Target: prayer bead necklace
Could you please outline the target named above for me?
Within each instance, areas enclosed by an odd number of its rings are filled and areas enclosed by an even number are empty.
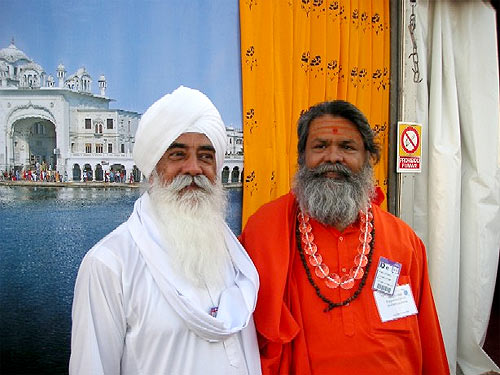
[[[365,212],[360,211],[360,245],[358,245],[358,253],[354,259],[354,265],[349,272],[341,276],[336,273],[330,273],[329,267],[324,263],[315,243],[311,225],[309,216],[299,211],[297,218],[296,234],[299,253],[309,281],[314,288],[318,297],[324,301],[328,305],[324,312],[329,311],[335,307],[343,306],[348,304],[358,296],[365,284],[371,262],[374,236],[373,216],[370,205]],[[309,267],[306,260],[307,254],[310,265],[314,267],[314,270],[317,277],[324,280],[325,284],[328,288],[336,288],[340,286],[343,289],[352,289],[356,280],[361,279],[358,287],[352,296],[339,303],[333,302],[323,295],[313,278]],[[366,270],[362,269],[366,266]]]

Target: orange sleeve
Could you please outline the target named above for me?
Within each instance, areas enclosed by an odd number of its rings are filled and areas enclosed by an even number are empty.
[[[252,259],[259,273],[260,285],[256,309],[254,313],[254,318],[258,336],[263,374],[277,374],[283,370],[283,361],[287,362],[283,345],[292,341],[300,329],[284,301],[284,296],[286,291],[290,249],[286,239],[290,238],[290,232],[288,216],[286,212],[288,203],[287,196],[262,207],[257,213],[250,217],[240,237],[240,241]],[[265,241],[261,240],[265,236]]]

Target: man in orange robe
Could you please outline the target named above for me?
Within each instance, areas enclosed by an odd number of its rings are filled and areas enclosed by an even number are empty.
[[[379,148],[366,118],[355,106],[342,100],[317,104],[302,115],[298,125],[299,170],[296,175],[292,192],[265,205],[250,217],[240,238],[259,271],[261,285],[254,317],[258,333],[263,374],[307,375],[312,374],[450,374],[428,275],[425,247],[410,227],[378,206],[384,198],[382,192],[374,187],[372,165],[379,160]]]

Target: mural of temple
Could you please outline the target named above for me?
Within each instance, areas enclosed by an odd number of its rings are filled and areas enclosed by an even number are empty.
[[[97,81],[99,94],[92,92],[93,79],[83,66],[74,73],[68,75],[65,66],[61,64],[57,67],[55,76],[49,74],[38,64],[16,47],[13,40],[9,46],[0,50],[0,171],[21,170],[34,170],[43,166],[67,175],[69,180],[80,181],[85,177],[91,180],[102,181],[110,171],[124,171],[127,176],[134,175],[136,181],[140,179],[140,173],[134,164],[132,156],[134,137],[141,115],[137,112],[108,108],[112,99],[106,96],[107,80],[102,74]],[[223,182],[241,182],[243,162],[243,152],[242,131],[227,127],[228,145],[222,176]]]
[[[233,183],[242,182],[243,178],[243,131],[232,127],[226,127],[227,139],[227,149],[224,162],[224,166],[222,172],[222,183]]]

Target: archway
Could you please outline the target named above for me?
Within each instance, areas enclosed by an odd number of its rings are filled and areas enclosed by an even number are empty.
[[[222,171],[222,183],[228,183],[230,171],[229,173],[229,167],[225,166],[224,167]]]
[[[80,181],[81,179],[81,170],[79,164],[74,164],[73,169],[73,181]]]
[[[97,164],[95,168],[95,180],[98,181],[103,181],[103,170],[101,164]]]
[[[12,138],[14,167],[23,168],[33,168],[38,164],[45,164],[53,170],[57,168],[56,164],[57,160],[55,153],[56,147],[56,138],[55,125],[50,121],[46,119],[34,117],[20,119],[14,122],[12,129]]]
[[[134,182],[140,182],[141,180],[141,173],[139,169],[138,169],[136,165],[134,165],[132,170],[133,178],[134,178]]]
[[[121,165],[121,182],[124,183],[127,181],[127,171],[124,165]]]
[[[237,166],[235,166],[231,174],[231,182],[235,183],[239,182],[239,175],[240,177],[239,167]]]
[[[84,181],[92,181],[93,179],[93,173],[92,168],[90,164],[85,164],[83,169],[84,175],[83,177]]]
[[[125,166],[120,164],[114,164],[111,166],[111,170],[113,173],[112,175],[110,171],[110,176],[113,175],[113,178],[114,182],[125,182],[126,180],[126,173]]]

